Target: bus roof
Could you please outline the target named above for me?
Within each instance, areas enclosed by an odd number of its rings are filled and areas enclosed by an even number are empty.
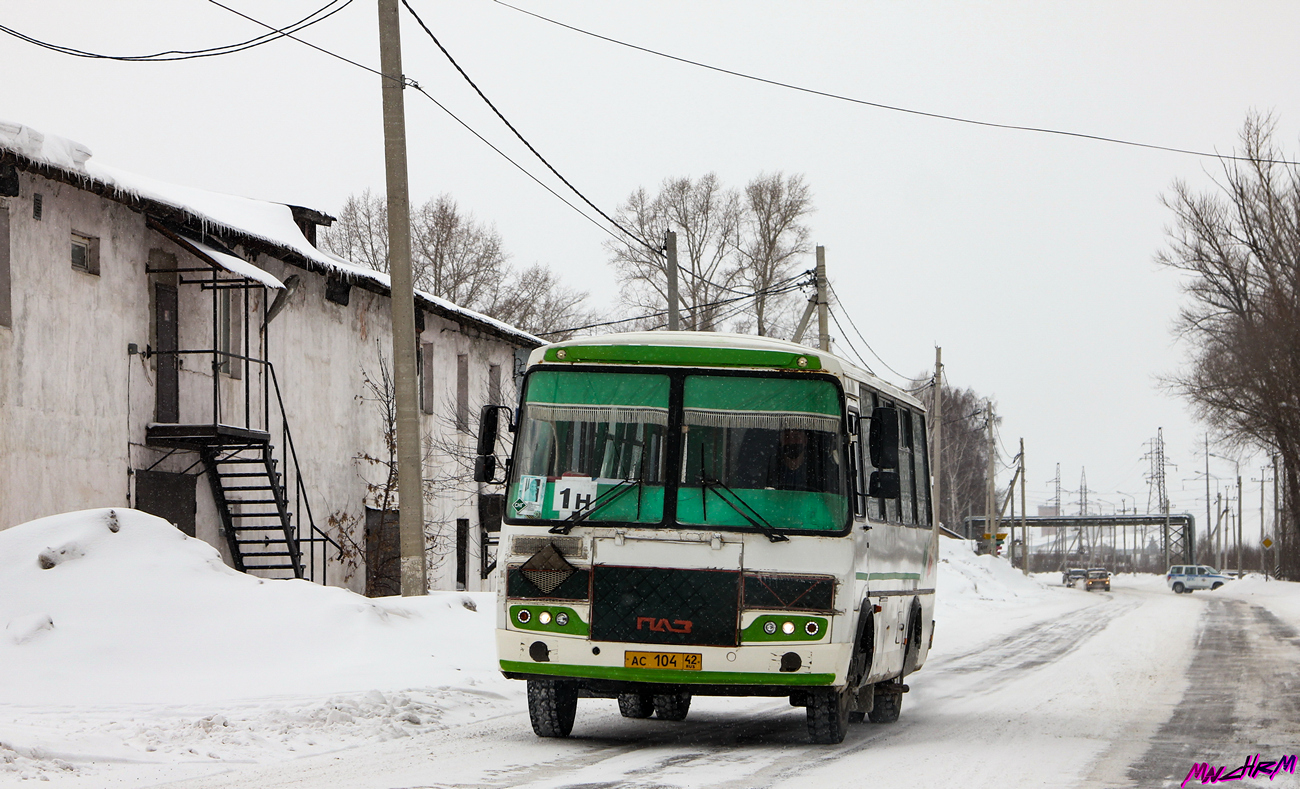
[[[529,366],[542,363],[565,364],[612,364],[676,366],[721,367],[732,369],[779,370],[825,372],[866,384],[882,393],[921,409],[923,405],[912,395],[839,356],[787,341],[763,336],[716,332],[668,331],[618,333],[576,338],[535,348],[530,354]]]

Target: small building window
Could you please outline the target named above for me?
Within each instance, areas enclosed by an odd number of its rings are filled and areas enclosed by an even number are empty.
[[[456,406],[455,420],[457,429],[462,432],[470,433],[469,408],[469,355],[457,355],[457,373]]]
[[[42,219],[43,209],[43,195],[39,193],[33,193],[33,217],[36,221],[40,221]]]
[[[422,343],[418,360],[418,379],[420,383],[420,397],[421,409],[424,414],[433,414],[435,401],[434,394],[433,343]]]
[[[96,275],[100,274],[99,261],[99,239],[74,232],[71,235],[71,264],[73,269]]]
[[[500,365],[489,365],[488,386],[488,403],[496,405],[503,404],[501,385],[501,369]]]
[[[9,212],[8,208],[0,208],[0,326],[12,326],[11,290]]]

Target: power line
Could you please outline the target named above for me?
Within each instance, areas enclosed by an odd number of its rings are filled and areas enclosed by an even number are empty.
[[[496,115],[527,148],[541,162],[575,194],[584,202],[612,225],[641,244],[657,256],[663,256],[663,250],[628,230],[589,199],[566,178],[544,157],[536,149],[503,114],[470,77],[419,16],[407,0],[401,0],[403,5],[428,36],[465,80]]]
[[[1300,166],[1300,162],[1285,160],[1258,160],[1246,157],[1213,153],[1073,131],[980,120],[870,101],[757,76],[670,54],[589,31],[516,6],[502,0],[492,0],[497,4],[559,27],[590,37],[659,57],[756,82],[827,98],[889,111],[983,127],[1068,137],[1161,151],[1226,160]]]
[[[404,86],[413,88],[495,152],[547,191],[588,221],[614,238],[620,240],[618,236],[574,205],[485,138],[413,80],[403,77],[390,77],[375,69],[342,56],[285,32],[284,36],[344,62],[386,79],[400,79]],[[256,24],[275,30],[270,25],[229,7],[215,0],[207,1]]]
[[[828,310],[830,316],[839,330],[844,341],[857,358],[860,364],[871,374],[876,375],[873,371],[850,341],[845,331],[839,322],[835,310]]]
[[[661,317],[669,314],[667,309],[628,318],[594,323],[581,326],[571,327],[540,333],[536,336],[543,337],[570,332],[615,325]],[[754,298],[760,295],[775,295],[795,290],[801,287],[801,283],[792,283],[781,287],[777,287],[739,296],[707,303],[692,305],[691,310],[695,311],[711,307],[732,304]]]
[[[900,373],[889,365],[886,361],[877,354],[856,326],[846,309],[846,318],[868,350],[884,367],[892,372],[901,379],[908,380],[908,377]],[[843,304],[835,291],[833,286],[828,279],[827,284],[830,291],[838,303]]]
[[[62,54],[83,58],[133,62],[168,62],[217,56],[241,52],[286,37],[327,19],[350,5],[353,0],[343,0],[341,6],[328,10],[340,0],[332,0],[323,7],[284,28],[271,28],[272,31],[247,40],[226,45],[193,50],[169,50],[143,55],[111,55],[93,52],[45,41],[0,24],[0,31],[31,44]]]

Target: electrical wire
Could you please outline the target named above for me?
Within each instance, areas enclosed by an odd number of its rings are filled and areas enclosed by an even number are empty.
[[[391,77],[373,68],[349,59],[285,32],[284,36],[344,62],[386,79],[401,80],[404,86],[413,88],[504,159],[585,219],[617,240],[622,240],[612,231],[585,213],[485,138],[413,80],[404,77]],[[207,0],[212,3],[251,22],[275,30],[270,25],[214,0]]]
[[[45,41],[0,24],[0,31],[31,44],[59,53],[76,57],[131,62],[169,62],[218,56],[240,52],[286,37],[291,33],[298,32],[327,19],[350,5],[353,0],[345,0],[336,8],[328,9],[340,0],[331,0],[326,5],[297,21],[283,28],[271,28],[272,31],[244,41],[226,45],[193,50],[169,50],[143,55],[111,55],[93,52]]]
[[[891,366],[882,358],[877,354],[856,326],[851,317],[846,311],[846,318],[868,350],[884,367],[892,372],[901,379],[908,380],[906,376],[900,373]],[[842,300],[840,300],[828,278],[827,285],[830,292],[833,297],[842,304]]]
[[[669,310],[665,309],[651,313],[622,319],[599,322],[580,326],[564,328],[537,334],[542,337],[571,332],[616,325],[666,316]],[[754,298],[760,295],[776,295],[798,289],[800,283],[793,283],[784,287],[774,288],[730,298],[707,303],[693,305],[690,309],[694,311],[711,307],[732,304]]]
[[[873,375],[877,375],[875,373],[865,361],[862,356],[848,338],[847,333],[843,328],[839,322],[835,310],[827,310],[836,327],[840,332],[845,345],[847,345],[857,358],[859,363],[865,369]]]
[[[662,249],[628,230],[589,199],[566,178],[530,143],[485,94],[454,58],[424,22],[407,0],[401,0],[402,4],[457,71],[496,115],[539,161],[584,202],[609,223],[656,255],[661,257],[665,254]]]
[[[677,56],[596,33],[556,20],[501,0],[492,0],[497,4],[556,26],[584,35],[662,58],[736,77],[786,89],[873,108],[952,122],[991,128],[1060,136],[1194,156],[1216,158],[1223,160],[1240,161],[1300,166],[1300,162],[1285,160],[1271,160],[1220,154],[1065,130],[980,120],[870,101],[757,76]]]

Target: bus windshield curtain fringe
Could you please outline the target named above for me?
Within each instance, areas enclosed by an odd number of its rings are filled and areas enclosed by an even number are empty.
[[[756,428],[774,430],[807,430],[827,432],[838,432],[840,420],[836,417],[818,413],[782,411],[761,412],[757,411],[737,411],[717,409],[688,408],[683,409],[684,420],[687,425],[701,427],[728,428]]]
[[[528,418],[549,422],[570,422],[648,424],[668,426],[668,409],[642,406],[608,405],[580,405],[530,402],[526,404]]]

